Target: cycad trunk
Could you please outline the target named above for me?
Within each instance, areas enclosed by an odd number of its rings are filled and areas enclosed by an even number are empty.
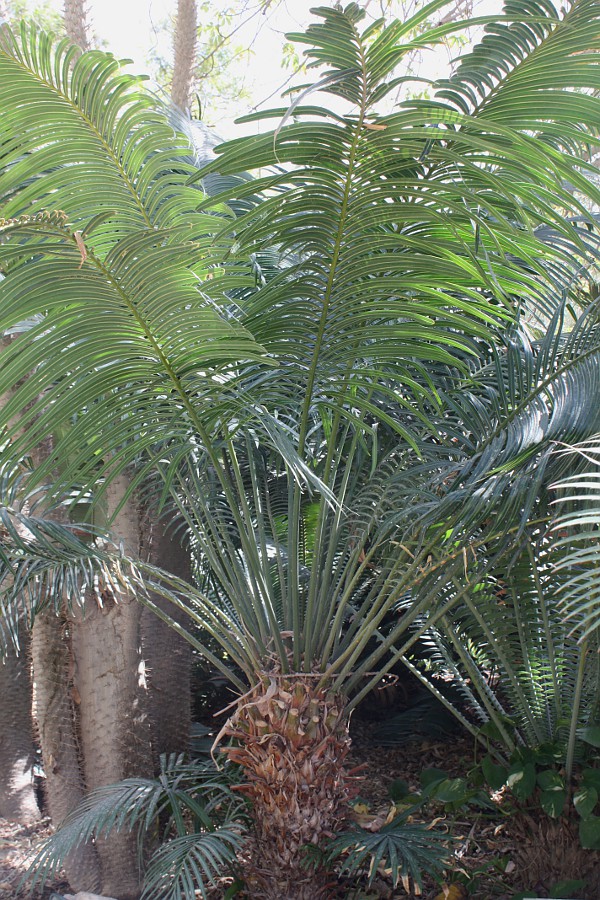
[[[246,779],[243,791],[253,801],[254,845],[246,876],[248,895],[257,900],[316,900],[332,894],[325,871],[306,868],[306,844],[318,845],[342,824],[348,812],[348,801],[356,793],[355,778],[344,767],[350,744],[344,698],[317,686],[319,676],[286,675],[273,672],[264,675],[256,688],[242,698],[226,732],[235,743],[225,751],[230,759],[243,767]]]

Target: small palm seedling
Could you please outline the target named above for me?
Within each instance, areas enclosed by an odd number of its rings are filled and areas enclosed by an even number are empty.
[[[225,875],[236,872],[236,859],[244,843],[248,820],[247,808],[241,799],[232,792],[233,779],[231,769],[218,771],[213,762],[197,761],[188,764],[180,757],[161,757],[161,770],[156,779],[130,778],[94,791],[68,816],[56,833],[47,839],[31,864],[32,887],[46,882],[57,872],[66,858],[80,845],[91,840],[101,840],[111,832],[132,831],[138,835],[140,863],[145,869],[143,900],[185,900],[199,891],[205,898],[207,886],[222,882]]]
[[[406,893],[418,896],[422,893],[424,873],[439,879],[448,860],[447,836],[428,829],[423,825],[408,823],[406,814],[398,814],[375,832],[358,826],[337,835],[325,843],[323,848],[324,864],[330,868],[335,865],[341,876],[361,874],[366,875],[367,886],[372,885],[380,869],[390,876],[395,890],[401,883]]]

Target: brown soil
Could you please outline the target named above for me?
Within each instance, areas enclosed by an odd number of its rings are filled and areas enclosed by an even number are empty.
[[[31,900],[48,900],[53,890],[61,893],[69,888],[65,881],[57,879],[47,884],[43,891],[34,890],[30,895],[27,884],[21,892],[17,890],[31,860],[35,854],[35,849],[42,839],[48,836],[51,830],[47,819],[37,826],[24,826],[13,823],[0,818],[0,900],[15,900],[22,897]]]

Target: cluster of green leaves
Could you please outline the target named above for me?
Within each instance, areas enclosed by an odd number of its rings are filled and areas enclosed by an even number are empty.
[[[599,757],[594,751],[600,746],[600,728],[596,726],[582,731],[579,738],[587,748],[586,758],[578,766],[572,782],[568,781],[561,765],[561,748],[555,744],[542,745],[536,748],[520,747],[513,753],[507,765],[500,764],[489,754],[481,760],[482,773],[491,789],[498,792],[508,787],[513,798],[520,804],[536,807],[553,818],[572,814],[575,810],[579,819],[579,836],[582,848],[600,850],[600,806],[599,802],[600,778]]]
[[[600,127],[600,0],[572,0],[561,10],[547,0],[508,0],[502,15],[485,20],[485,39],[428,98],[409,100],[385,116],[378,105],[399,85],[397,70],[414,50],[444,42],[457,24],[419,27],[445,4],[435,0],[406,22],[364,24],[360,5],[316,9],[317,22],[296,39],[307,46],[307,70],[326,68],[293,107],[261,114],[279,123],[271,133],[229,141],[200,172],[192,165],[188,140],[173,131],[168,114],[105,53],[83,53],[29,30],[2,31],[0,43],[1,166],[0,331],[16,335],[0,358],[5,496],[48,487],[45,502],[98,505],[110,479],[125,471],[185,528],[204,579],[200,590],[146,564],[130,568],[207,630],[224,652],[218,660],[194,635],[187,635],[242,693],[266,668],[321,673],[324,683],[358,701],[378,679],[381,659],[410,661],[410,648],[424,635],[436,646],[444,671],[458,678],[478,720],[492,722],[509,752],[561,735],[569,778],[581,728],[595,725],[586,693],[597,695],[596,634],[588,631],[584,653],[564,628],[552,576],[550,483],[570,473],[568,461],[552,452],[557,442],[587,439],[600,429],[598,303],[581,299],[581,274],[598,256],[595,222],[582,201],[600,202],[584,158]],[[70,591],[91,580],[89,558],[65,525],[46,533],[38,524],[39,542],[12,529],[16,552],[1,558],[5,609],[15,609],[15,583],[49,601],[35,564],[64,539],[69,552],[54,564]],[[406,835],[402,821],[380,833],[341,839],[329,849],[356,868],[385,858],[400,878],[419,879],[419,868],[435,867],[425,835]],[[218,854],[209,831],[201,852],[193,835],[178,833],[161,857],[181,891],[232,857],[237,840]],[[51,437],[54,450],[40,466],[27,469],[27,457]],[[122,802],[116,824],[134,821],[129,794]],[[200,185],[222,178],[219,195],[208,198]],[[321,106],[304,103],[316,86],[327,99]],[[441,696],[472,732],[479,725]],[[438,800],[464,786],[437,784]]]
[[[600,435],[596,434],[592,439],[572,445],[568,444],[563,450],[564,456],[574,464],[574,472],[561,478],[554,486],[557,493],[556,504],[560,513],[555,522],[553,535],[555,544],[561,555],[557,565],[557,575],[562,576],[561,597],[567,620],[575,633],[585,640],[596,633],[600,624],[600,556],[598,552],[598,533],[600,526]]]
[[[431,830],[425,826],[410,823],[408,814],[398,813],[391,821],[375,831],[356,826],[333,837],[320,848],[309,848],[308,864],[316,860],[330,868],[335,866],[341,877],[352,875],[366,875],[367,886],[372,886],[380,866],[390,871],[394,889],[401,883],[407,894],[422,891],[424,873],[438,879],[448,861],[447,835]]]
[[[422,589],[437,597],[439,613],[417,619],[413,632],[427,652],[420,660],[411,649],[401,648],[403,661],[444,706],[476,736],[485,721],[509,756],[521,742],[532,748],[555,740],[562,746],[564,763],[571,772],[581,729],[597,723],[598,679],[597,630],[589,629],[582,645],[565,620],[565,590],[574,584],[589,585],[590,579],[573,578],[574,564],[565,560],[564,539],[556,540],[553,482],[578,463],[573,455],[555,452],[559,434],[594,432],[600,427],[596,400],[598,385],[597,305],[595,301],[565,328],[566,309],[559,305],[541,340],[531,341],[525,331],[506,334],[506,344],[471,366],[471,375],[444,393],[448,411],[439,428],[452,429],[453,456],[443,444],[437,457],[432,447],[426,464],[396,470],[384,484],[389,502],[404,508],[406,519],[421,514],[430,534],[437,535],[437,546],[429,545],[429,571],[398,606],[402,612],[413,609]],[[388,743],[403,742],[407,723],[405,715],[380,726],[377,733]],[[454,550],[463,565],[445,583],[441,571]],[[577,540],[588,539],[590,566],[595,561],[594,525]],[[577,496],[571,499],[572,517],[581,522]],[[443,690],[448,679],[454,681],[454,692]],[[410,547],[408,529],[404,530],[402,543]]]
[[[392,800],[400,810],[410,815],[413,811],[429,804],[442,805],[447,812],[454,813],[470,805],[484,809],[490,809],[492,805],[487,794],[482,790],[480,785],[476,785],[467,777],[450,777],[444,770],[433,767],[424,769],[420,772],[420,790],[416,792],[410,790],[408,784],[401,779],[394,780],[390,786],[389,792]]]
[[[441,808],[451,816],[469,806],[488,810],[494,807],[486,791],[465,777],[450,777],[442,769],[428,768],[421,771],[419,791],[412,791],[406,781],[395,779],[390,786],[389,795],[393,805],[386,821],[377,828],[366,828],[359,824],[335,836],[318,851],[311,849],[309,857],[323,861],[328,865],[336,865],[341,875],[357,874],[366,875],[367,886],[372,885],[378,871],[382,868],[390,874],[395,889],[401,881],[406,892],[422,890],[424,873],[438,880],[448,864],[451,853],[451,838],[445,833],[414,821],[415,812],[422,818]],[[354,811],[362,813],[363,801],[359,796],[353,803]]]

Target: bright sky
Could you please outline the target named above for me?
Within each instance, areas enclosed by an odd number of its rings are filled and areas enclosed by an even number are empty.
[[[312,18],[308,10],[317,5],[333,5],[335,0],[272,0],[267,15],[261,14],[259,0],[245,0],[246,10],[235,38],[236,43],[247,47],[252,42],[253,54],[239,62],[236,74],[241,77],[251,99],[244,99],[227,110],[226,119],[211,123],[223,137],[229,137],[237,131],[231,120],[273,95],[265,107],[276,105],[281,88],[290,77],[291,71],[281,68],[282,52],[285,32],[303,30]],[[176,10],[177,0],[88,0],[89,15],[96,37],[118,57],[133,59],[133,69],[138,73],[149,72],[148,60],[150,52],[155,51],[164,58],[171,58],[170,36],[160,27]],[[440,47],[423,62],[428,76],[444,74],[451,53]],[[486,13],[500,12],[503,5],[502,0],[476,0]],[[231,7],[231,0],[211,0],[213,7]],[[370,12],[377,14],[378,3],[374,0],[365,0]],[[50,4],[58,10],[62,10],[62,0],[50,0]],[[29,8],[35,7],[37,0],[28,0]]]
[[[276,102],[280,88],[290,76],[291,72],[281,67],[282,51],[286,31],[303,30],[311,19],[309,10],[316,5],[332,5],[336,0],[272,0],[267,15],[262,14],[260,0],[244,0],[246,11],[234,28],[240,27],[235,36],[235,42],[243,46],[253,45],[253,53],[238,64],[236,75],[241,78],[252,100],[245,99],[229,111],[230,120],[243,114],[252,106],[259,103],[275,91],[271,104]],[[133,60],[132,70],[138,73],[149,73],[148,59],[153,50],[168,60],[171,56],[171,37],[160,26],[176,12],[177,0],[87,0],[88,13],[96,38],[118,57]],[[216,126],[222,135],[227,136],[232,133],[232,121],[209,123]],[[231,8],[232,0],[211,0],[211,6],[218,8]],[[62,12],[63,0],[47,0],[50,6]],[[40,5],[40,0],[26,0],[27,9],[31,10]]]

